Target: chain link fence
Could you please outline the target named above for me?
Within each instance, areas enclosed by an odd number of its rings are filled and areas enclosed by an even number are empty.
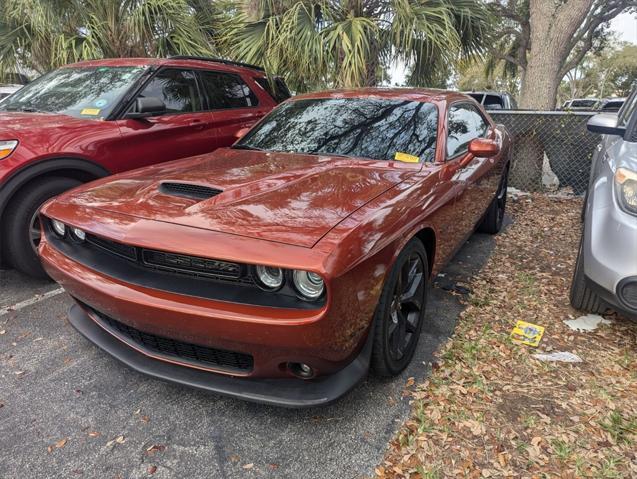
[[[528,192],[556,192],[580,195],[584,193],[588,184],[592,155],[601,137],[587,131],[586,126],[588,120],[595,112],[524,111],[495,110],[488,112],[495,122],[503,124],[512,135],[514,144],[509,186]]]

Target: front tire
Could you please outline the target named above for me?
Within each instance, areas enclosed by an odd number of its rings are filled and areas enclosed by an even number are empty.
[[[376,375],[389,377],[399,374],[410,362],[414,355],[424,320],[429,280],[428,258],[424,247],[419,240],[413,239],[406,246],[396,260],[384,285],[374,318],[374,341],[371,359],[371,368]]]
[[[503,222],[506,206],[507,194],[508,176],[509,170],[508,166],[500,182],[496,195],[489,206],[482,221],[478,227],[479,232],[490,234],[496,234],[501,230]]]
[[[573,308],[585,312],[599,314],[604,313],[607,308],[604,303],[595,292],[588,287],[584,273],[583,256],[583,234],[582,234],[572,280],[570,294],[570,302]]]
[[[46,274],[37,255],[37,248],[40,238],[40,224],[37,216],[40,208],[49,199],[82,183],[71,178],[57,177],[52,178],[44,178],[28,185],[16,195],[9,206],[6,216],[6,224],[3,234],[6,240],[7,252],[7,257],[14,268],[30,276],[38,278],[47,278]]]

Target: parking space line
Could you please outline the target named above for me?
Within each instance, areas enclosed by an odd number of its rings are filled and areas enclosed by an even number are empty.
[[[57,289],[41,294],[37,295],[33,297],[10,306],[0,309],[0,317],[5,315],[11,312],[18,311],[24,308],[37,303],[58,295],[64,292],[64,288],[57,288]]]

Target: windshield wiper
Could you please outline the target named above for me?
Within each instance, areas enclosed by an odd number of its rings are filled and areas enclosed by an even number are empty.
[[[6,107],[5,106],[4,111],[18,112],[37,113],[49,113],[45,111],[32,108],[25,107],[21,108],[15,107]]]
[[[265,151],[262,149],[257,147],[249,146],[251,145],[240,144],[236,144],[238,145],[234,145],[230,148],[235,149],[243,150],[260,151]]]

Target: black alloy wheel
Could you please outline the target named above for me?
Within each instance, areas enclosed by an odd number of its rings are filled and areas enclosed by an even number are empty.
[[[404,249],[398,257],[386,281],[375,316],[374,346],[372,354],[372,368],[376,374],[383,376],[393,376],[401,372],[409,363],[413,357],[424,321],[429,277],[427,254],[421,242],[415,238]]]

